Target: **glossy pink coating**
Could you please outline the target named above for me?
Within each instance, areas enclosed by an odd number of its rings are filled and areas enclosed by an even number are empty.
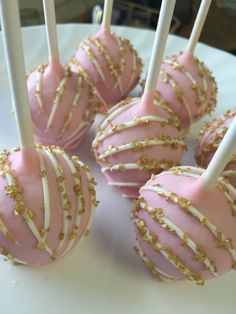
[[[102,167],[102,171],[108,180],[108,184],[119,189],[123,196],[131,198],[137,198],[139,189],[150,177],[152,173],[158,173],[162,171],[180,163],[185,147],[183,140],[184,136],[182,125],[175,113],[170,109],[166,103],[156,96],[154,100],[154,106],[148,94],[142,98],[127,99],[109,110],[106,117],[99,127],[97,134],[93,143],[93,150],[97,161]]]
[[[188,129],[192,123],[196,121],[206,114],[214,110],[216,103],[216,97],[217,89],[215,80],[211,73],[204,64],[191,54],[187,52],[183,52],[176,56],[163,60],[156,88],[162,97],[177,114],[183,124],[185,129]]]
[[[69,67],[62,67],[56,60],[52,60],[48,65],[42,65],[30,73],[27,81],[29,100],[35,138],[37,143],[49,145],[58,145],[69,151],[75,149],[83,138],[94,119],[97,110],[91,86],[87,84],[84,78],[81,74],[72,73]]]
[[[236,223],[235,217],[236,206],[233,202],[236,196],[236,190],[228,183],[219,178],[217,186],[204,190],[198,179],[203,172],[202,168],[186,167],[174,168],[153,177],[140,189],[139,198],[134,208],[132,215],[137,235],[137,246],[136,250],[150,270],[163,280],[181,280],[188,279],[202,285],[206,279],[216,278],[236,266],[236,235],[235,231]]]
[[[200,133],[196,141],[195,148],[195,158],[199,166],[206,168],[210,162],[213,156],[221,142],[228,129],[228,128],[236,114],[235,110],[231,111],[228,111],[218,118],[213,119],[205,123],[205,124],[200,131]],[[232,154],[228,163],[226,166],[223,174],[230,183],[236,188],[236,153]]]
[[[130,42],[126,39],[121,38],[114,33],[102,29],[94,36],[90,36],[80,43],[79,47],[75,55],[72,59],[70,65],[73,71],[77,73],[83,72],[87,79],[92,83],[95,88],[95,92],[97,96],[97,100],[100,105],[101,112],[105,112],[110,107],[116,104],[126,97],[128,93],[132,90],[139,81],[142,68],[142,63],[136,52]]]
[[[69,157],[59,147],[49,147],[39,146],[36,150],[29,148],[25,148],[11,152],[5,152],[0,155],[0,253],[13,262],[33,266],[38,266],[50,262],[63,256],[73,248],[78,241],[88,234],[91,225],[95,203],[96,203],[95,197],[94,182],[88,173],[85,165],[81,163],[77,157]]]

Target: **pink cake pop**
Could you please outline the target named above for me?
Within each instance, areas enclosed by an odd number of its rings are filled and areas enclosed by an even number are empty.
[[[106,110],[126,97],[128,93],[132,90],[139,80],[142,68],[142,63],[133,47],[129,41],[118,36],[110,31],[110,25],[112,6],[113,0],[105,0],[105,4],[104,15],[100,31],[93,36],[90,36],[80,43],[79,47],[75,55],[72,59],[70,64],[73,71],[77,73],[83,73],[89,82],[95,86],[95,92],[102,111]]]
[[[181,280],[188,279],[202,285],[206,279],[216,278],[232,268],[236,269],[236,241],[235,224],[236,206],[235,202],[236,196],[236,190],[229,182],[219,175],[224,168],[229,156],[236,147],[235,141],[236,131],[236,118],[205,172],[202,168],[186,167],[177,167],[153,176],[140,190],[140,196],[135,204],[132,216],[137,236],[137,243],[136,251],[150,270],[162,280]]]
[[[122,192],[124,196],[135,198],[138,196],[138,190],[150,176],[153,172],[157,173],[179,163],[182,157],[185,147],[183,140],[183,128],[181,123],[176,115],[161,98],[156,95],[154,100],[154,91],[163,50],[168,33],[169,25],[172,16],[171,14],[166,18],[163,33],[161,30],[162,25],[157,29],[148,75],[145,92],[142,98],[127,99],[109,110],[106,117],[100,126],[92,146],[96,157],[97,162],[101,165],[102,171],[106,176],[109,185],[116,187]],[[170,2],[170,11],[174,6],[174,2]]]
[[[85,79],[82,73],[76,74],[70,70],[69,66],[64,67],[60,64],[59,60],[57,40],[54,1],[44,1],[44,8],[46,24],[48,44],[50,57],[49,64],[41,65],[30,73],[27,81],[30,106],[34,132],[37,143],[52,145],[58,145],[67,150],[72,150],[76,148],[80,142],[93,121],[96,111],[96,102],[93,93],[93,88]]]
[[[224,113],[221,117],[217,118],[205,123],[201,130],[195,145],[195,157],[197,164],[201,167],[206,168],[211,160],[229,127],[233,119],[236,115],[236,110],[232,111],[228,111]],[[231,156],[229,161],[223,173],[224,177],[226,177],[235,188],[236,186],[236,150]]]
[[[160,74],[156,87],[156,91],[160,93],[161,97],[165,100],[176,113],[186,129],[190,127],[192,123],[196,121],[204,115],[213,111],[216,104],[216,96],[217,90],[215,80],[211,73],[205,65],[194,56],[194,49],[199,38],[211,1],[207,0],[202,0],[200,8],[190,37],[186,51],[183,52],[176,56],[163,60],[161,67]]]
[[[10,153],[6,151],[0,156],[0,253],[14,262],[31,266],[41,265],[63,256],[73,248],[78,241],[88,234],[92,221],[94,209],[94,205],[96,205],[94,182],[90,176],[87,167],[75,157],[71,158],[61,149],[57,147],[38,146],[36,149],[30,148],[17,149]]]
[[[0,156],[0,253],[13,262],[31,266],[41,265],[63,256],[73,248],[78,241],[88,234],[92,220],[94,208],[97,204],[94,179],[90,177],[87,167],[76,157],[69,157],[61,148],[54,146],[34,146],[32,129],[25,78],[25,71],[20,26],[18,1],[1,0],[0,7],[3,36],[11,87],[20,143],[20,147],[9,153],[6,149]]]

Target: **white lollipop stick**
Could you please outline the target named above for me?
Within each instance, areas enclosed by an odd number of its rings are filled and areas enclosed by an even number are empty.
[[[186,51],[191,52],[189,53],[193,54],[197,43],[201,34],[202,29],[204,25],[209,9],[211,2],[211,0],[202,0],[193,28],[186,48]]]
[[[110,31],[111,17],[112,14],[113,0],[105,0],[104,3],[103,17],[101,26],[102,26],[103,29],[107,31]]]
[[[236,117],[235,117],[228,130],[219,146],[210,163],[205,171],[201,176],[205,188],[209,188],[209,187],[213,186],[217,179],[221,174],[223,170],[228,162],[231,155],[236,149]]]
[[[175,5],[175,0],[163,0],[161,6],[160,14],[159,17],[156,30],[155,37],[152,50],[151,59],[149,65],[147,77],[144,92],[144,94],[152,92],[155,92],[156,85],[159,73],[162,60],[167,39],[170,27],[174,9]]]
[[[5,51],[9,78],[13,101],[14,110],[16,114],[16,119],[19,139],[21,147],[34,147],[33,133],[32,128],[31,117],[29,108],[28,95],[26,83],[25,65],[23,51],[22,39],[21,34],[18,1],[0,0],[0,11],[3,34],[4,49]]]
[[[57,38],[56,22],[55,11],[55,7],[54,0],[43,0],[43,4],[45,21],[47,38],[48,51],[49,55],[49,61],[52,59],[57,59],[59,63],[58,41]]]

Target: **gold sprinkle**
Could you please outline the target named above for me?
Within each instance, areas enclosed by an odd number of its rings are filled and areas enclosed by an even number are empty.
[[[43,169],[40,173],[40,176],[43,177],[47,176],[47,172],[45,168],[44,171]]]
[[[63,240],[65,235],[64,234],[63,232],[60,232],[59,236],[59,240]]]
[[[40,241],[37,245],[37,248],[40,250],[45,250],[45,245],[46,247],[45,243],[41,242]]]

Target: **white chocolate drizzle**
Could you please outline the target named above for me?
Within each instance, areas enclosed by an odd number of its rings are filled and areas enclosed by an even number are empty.
[[[186,110],[191,124],[193,123],[193,118],[192,114],[191,109],[185,97],[183,92],[181,90],[178,83],[170,74],[166,72],[162,69],[160,71],[160,75],[162,76],[163,80],[164,84],[165,83],[169,82],[170,83],[173,90],[175,91],[177,99],[183,104]]]
[[[184,246],[186,246],[190,248],[195,255],[195,259],[196,258],[204,264],[206,268],[210,270],[214,276],[217,276],[217,272],[215,268],[215,265],[210,261],[205,252],[202,255],[202,248],[200,249],[199,245],[198,245],[192,240],[190,235],[184,232],[168,218],[164,215],[164,212],[160,208],[156,209],[150,206],[143,202],[139,202],[139,204],[140,208],[151,214],[153,220],[166,230],[167,230],[173,233],[180,238]]]
[[[45,165],[43,158],[43,156],[41,156],[41,150],[45,151],[46,150],[37,148],[38,157],[39,161],[40,169],[40,173],[42,180],[43,199],[44,209],[44,225],[42,234],[42,238],[45,240],[50,227],[50,216],[51,212],[50,199],[49,189],[47,173]]]
[[[156,186],[144,186],[139,190],[142,191],[151,191],[157,193],[157,195],[177,204],[182,210],[184,206],[185,211],[189,213],[193,217],[197,219],[200,223],[205,225],[207,228],[214,236],[218,247],[226,249],[231,255],[233,262],[236,262],[236,251],[234,247],[233,248],[232,240],[225,236],[211,220],[200,212],[200,211],[191,204],[191,202],[159,186],[155,185]],[[179,198],[181,201],[181,207],[179,204]],[[184,175],[186,174],[184,173],[180,173]]]
[[[45,249],[52,257],[53,253],[49,246],[47,244],[44,239],[41,235],[33,221],[33,220],[29,214],[28,209],[25,205],[25,210],[23,211],[22,216],[23,217],[25,222],[29,228],[36,239],[39,245]],[[15,180],[11,173],[9,165],[5,165],[6,169],[6,179],[8,183],[9,186],[15,186],[16,184]]]
[[[68,80],[68,77],[64,77],[60,83],[59,88],[58,86],[57,91],[55,99],[54,98],[52,109],[49,116],[45,132],[52,126],[52,123],[59,105],[61,101],[61,98],[65,88],[65,86]]]
[[[171,249],[167,248],[164,247],[158,240],[157,236],[147,228],[145,223],[143,219],[133,218],[133,221],[137,228],[140,237],[146,242],[151,245],[154,250],[164,256],[165,259],[173,266],[179,271],[184,274],[186,278],[192,281],[194,281],[198,284],[202,285],[204,282],[202,278],[187,267],[181,260],[178,256],[173,253]]]
[[[83,81],[81,76],[78,76],[77,80],[77,84],[76,91],[73,101],[67,116],[65,120],[65,122],[60,131],[57,137],[59,140],[65,132],[68,127],[70,124],[73,117],[73,115],[79,103],[79,100],[81,95],[82,83]],[[76,129],[77,131],[77,128]]]
[[[98,160],[102,160],[108,157],[127,150],[134,149],[139,149],[152,146],[159,145],[167,146],[172,147],[180,147],[185,148],[185,144],[184,143],[181,139],[173,138],[166,136],[164,137],[159,137],[151,139],[147,139],[140,141],[133,141],[135,142],[125,144],[115,147],[110,146],[107,150],[99,154],[97,158]]]
[[[169,274],[165,272],[152,262],[145,254],[139,245],[137,240],[136,245],[136,246],[134,249],[135,251],[140,257],[144,263],[151,271],[154,275],[156,275],[159,280],[164,282],[169,281],[178,280],[178,278],[170,275]]]
[[[50,160],[55,172],[57,181],[58,183],[58,190],[60,195],[61,203],[61,208],[63,219],[63,227],[62,234],[63,232],[63,237],[59,244],[59,245],[56,250],[58,253],[60,250],[64,245],[65,241],[67,237],[69,225],[68,218],[68,213],[70,212],[71,202],[68,195],[65,182],[64,171],[62,167],[61,168],[56,158],[53,153],[49,149],[45,149],[44,152],[46,153]]]

